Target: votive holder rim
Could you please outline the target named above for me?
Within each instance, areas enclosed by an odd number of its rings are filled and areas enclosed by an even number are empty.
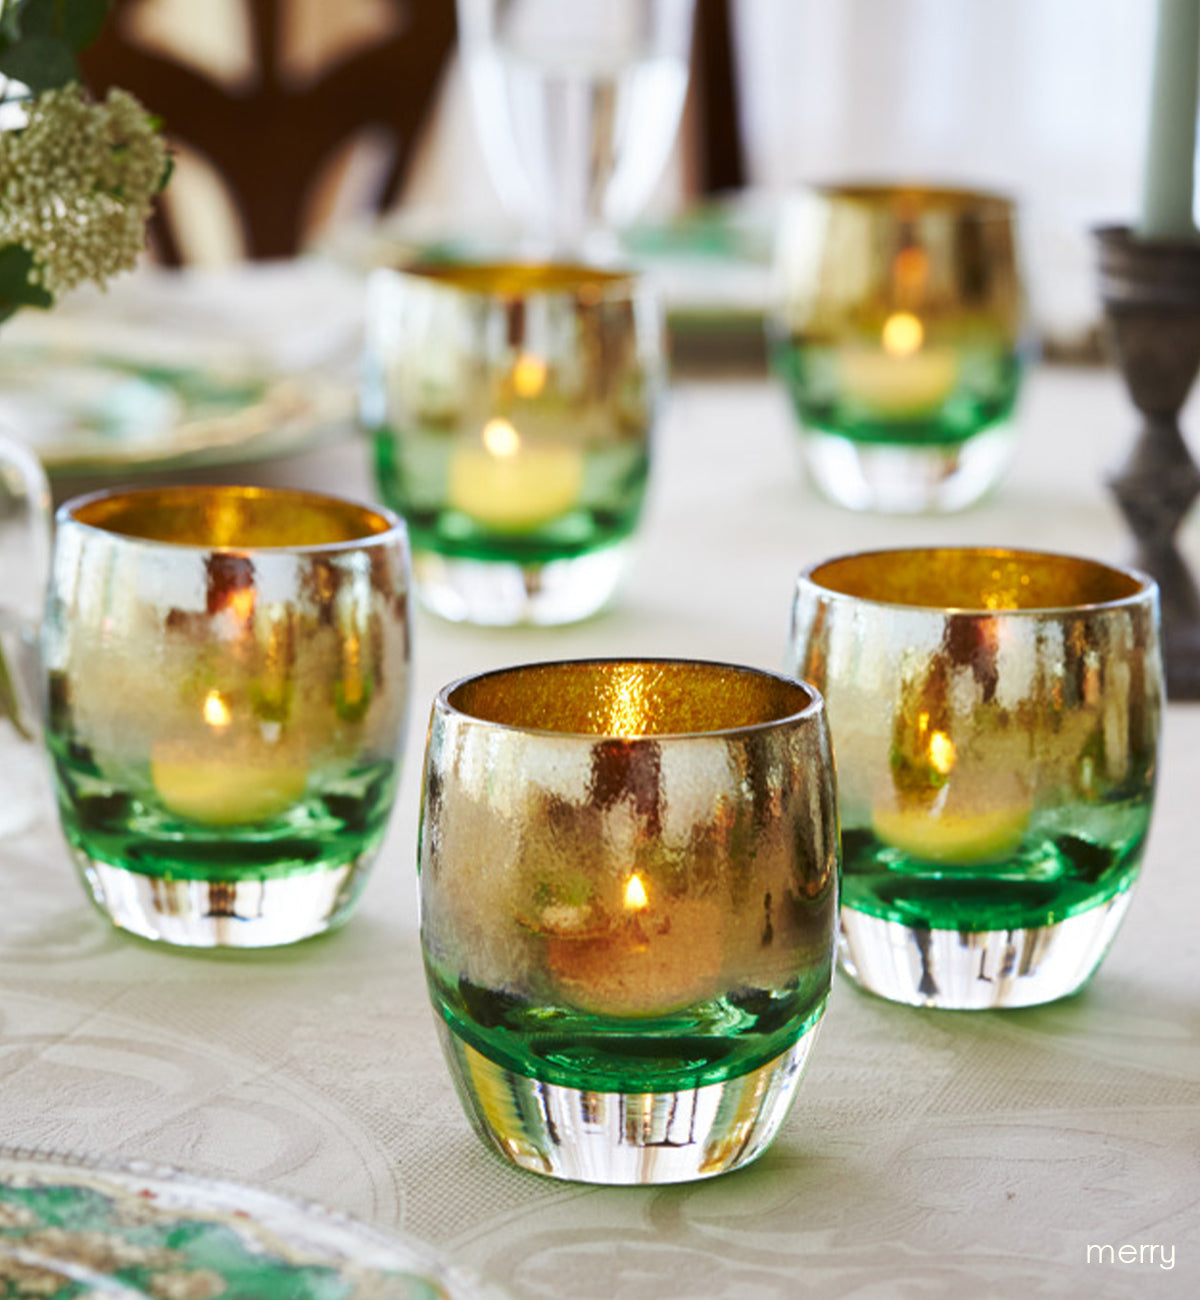
[[[1076,553],[1010,546],[970,545],[883,547],[828,556],[802,569],[796,579],[797,592],[810,589],[823,599],[843,601],[908,614],[969,618],[1023,618],[1038,619],[1107,612],[1136,607],[1155,600],[1158,590],[1156,581],[1141,569],[1111,563]],[[821,583],[815,575],[823,568],[849,560],[870,560],[881,556],[990,555],[1002,560],[1017,557],[1083,564],[1132,581],[1137,585],[1135,590],[1111,600],[1029,606],[989,608],[983,606],[915,603],[854,594]]]
[[[402,518],[388,507],[337,494],[305,489],[244,484],[196,484],[174,483],[147,487],[116,486],[77,495],[63,502],[55,511],[56,526],[67,523],[92,535],[112,540],[117,539],[124,545],[157,550],[167,548],[178,553],[270,556],[314,557],[394,545],[398,542],[407,547],[408,539],[407,526]],[[77,517],[79,512],[103,500],[113,498],[204,494],[209,492],[242,494],[248,497],[285,497],[347,508],[362,517],[375,516],[383,526],[376,531],[363,531],[361,535],[333,542],[299,543],[285,545],[213,543],[142,536]]]
[[[376,268],[371,274],[398,277],[431,290],[461,299],[493,304],[555,299],[583,303],[631,300],[648,289],[645,277],[632,265],[616,265],[538,258],[528,259],[484,256],[457,258],[418,258]],[[504,272],[527,273],[546,277],[545,281],[521,286],[506,286],[502,281],[492,286],[472,282],[472,277],[501,276]],[[456,282],[459,275],[465,282]]]
[[[847,177],[839,179],[815,180],[798,185],[794,193],[819,196],[832,202],[856,202],[872,208],[908,201],[918,204],[922,213],[942,210],[957,217],[970,212],[973,216],[1011,221],[1020,213],[1020,202],[1017,196],[1000,190],[921,180]]]
[[[823,696],[812,683],[783,672],[727,661],[691,658],[680,656],[599,656],[581,658],[523,662],[466,674],[448,683],[436,693],[432,710],[472,723],[515,735],[554,739],[566,742],[582,741],[592,744],[614,741],[630,743],[675,743],[711,739],[727,739],[758,734],[820,718],[825,708]],[[452,702],[451,696],[463,686],[491,677],[517,673],[532,669],[598,668],[607,665],[650,666],[659,667],[673,665],[718,669],[769,678],[790,689],[799,689],[808,695],[808,703],[798,711],[754,723],[708,730],[648,732],[612,732],[561,730],[497,721],[461,709]]]

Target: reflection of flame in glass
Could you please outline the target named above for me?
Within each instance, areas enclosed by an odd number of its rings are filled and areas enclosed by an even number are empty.
[[[481,436],[484,447],[492,455],[502,459],[509,458],[517,455],[521,448],[521,439],[513,425],[503,418],[495,418],[487,422],[482,431]]]
[[[357,634],[349,633],[343,643],[343,687],[347,703],[356,704],[362,701],[364,688],[361,660],[361,643]]]
[[[644,734],[647,729],[648,722],[643,678],[636,669],[618,676],[607,701],[609,712],[608,730],[616,736],[630,736]]]
[[[219,692],[211,689],[206,696],[202,709],[204,720],[214,731],[224,730],[230,724],[232,717],[230,708]]]
[[[950,737],[944,731],[936,730],[929,735],[929,761],[933,768],[941,775],[947,775],[953,767],[955,762],[955,746]]]
[[[924,341],[925,331],[920,319],[911,312],[899,311],[889,316],[884,323],[881,333],[881,339],[884,350],[892,357],[905,357],[913,355],[920,349]]]
[[[624,893],[624,906],[631,911],[639,911],[645,909],[648,905],[648,897],[643,883],[639,875],[635,871],[629,877],[626,883]]]
[[[245,530],[246,518],[242,500],[235,494],[221,494],[215,498],[205,513],[206,544],[216,548],[230,548],[236,546]]]
[[[893,263],[893,270],[897,284],[904,289],[914,290],[922,288],[928,275],[929,261],[927,253],[920,247],[910,245],[897,253]]]
[[[535,398],[544,390],[548,369],[545,360],[533,354],[523,352],[515,362],[512,373],[513,389],[518,396],[525,398]]]
[[[995,587],[982,593],[982,605],[989,610],[1021,609],[1025,592],[1021,590],[1029,587],[1031,582],[1030,573],[1022,571],[1016,562],[1010,562],[1002,569],[997,567],[991,571],[990,578]]]
[[[256,593],[253,587],[248,586],[236,589],[230,594],[226,606],[240,622],[247,622],[254,612]]]

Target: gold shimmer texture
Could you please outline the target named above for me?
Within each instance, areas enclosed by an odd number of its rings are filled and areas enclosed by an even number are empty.
[[[575,663],[567,674],[559,664],[532,665],[517,673],[497,672],[472,679],[452,690],[447,701],[454,709],[487,722],[529,730],[596,736],[679,735],[727,731],[758,726],[798,715],[812,706],[816,695],[803,684],[718,664],[662,661],[599,661]]]

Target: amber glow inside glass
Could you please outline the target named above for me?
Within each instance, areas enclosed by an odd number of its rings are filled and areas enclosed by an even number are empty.
[[[501,672],[473,678],[451,692],[447,701],[461,713],[504,726],[588,736],[627,738],[662,735],[684,735],[732,731],[775,723],[813,707],[813,696],[806,688],[778,677],[710,664],[681,665],[678,661],[646,662],[600,661],[565,674],[558,664],[527,666],[521,673]]]
[[[634,284],[633,273],[567,262],[498,262],[494,263],[418,263],[409,268],[409,273],[458,290],[487,297],[500,296],[517,299],[531,292],[566,292],[595,300],[612,291],[628,292]]]
[[[868,601],[944,611],[1053,610],[1108,604],[1139,596],[1145,590],[1144,578],[1093,561],[1069,556],[1005,549],[926,549],[891,550],[846,557],[819,564],[810,571],[810,582],[831,592]]]
[[[448,1063],[469,1116],[487,1143],[521,1166],[560,1177],[607,1183],[668,1182],[719,1174],[761,1153],[784,1118],[825,1006],[831,977],[838,871],[833,774],[819,696],[809,687],[780,676],[737,666],[671,660],[538,663],[481,675],[447,687],[435,702],[427,747],[420,850],[423,943],[429,986]]]
[[[362,541],[395,530],[395,518],[351,501],[308,492],[273,488],[188,486],[134,490],[87,499],[72,509],[70,517],[79,524],[131,538],[212,549],[309,548]]]
[[[799,576],[788,663],[825,695],[837,758],[844,865],[842,964],[866,988],[899,1001],[948,1008],[1030,1005],[1070,994],[1094,974],[1113,939],[1137,883],[1153,806],[1162,697],[1157,590],[1146,576],[1085,558],[1009,549],[919,548],[850,555],[819,563]]]

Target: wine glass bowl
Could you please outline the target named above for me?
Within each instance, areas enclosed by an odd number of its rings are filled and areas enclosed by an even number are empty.
[[[635,218],[644,207],[662,173],[678,129],[688,80],[693,0],[467,0],[457,0],[460,40],[478,129],[490,176],[509,215],[519,223],[531,254],[555,256],[603,255],[616,252],[615,231]]]

